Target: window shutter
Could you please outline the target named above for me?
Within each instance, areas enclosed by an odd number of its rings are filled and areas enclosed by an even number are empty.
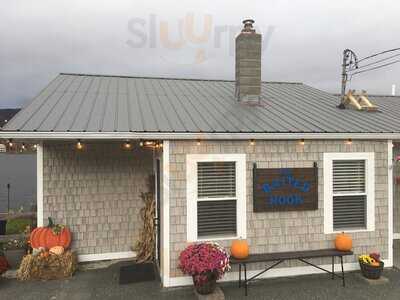
[[[235,197],[236,193],[236,177],[235,162],[198,162],[198,198],[214,198],[231,197]]]
[[[366,195],[360,195],[358,196],[333,196],[333,225],[334,229],[355,228],[366,228]]]
[[[338,160],[333,162],[333,194],[348,193],[365,193],[365,160]]]
[[[198,162],[197,168],[198,182],[197,224],[198,237],[210,237],[219,236],[236,235],[237,231],[237,210],[236,187],[236,166],[235,162]]]
[[[236,200],[222,200],[217,201],[198,201],[198,236],[202,237],[224,235],[236,235],[237,222],[236,209]]]
[[[333,160],[333,229],[364,228],[366,227],[366,205],[367,201],[366,190],[366,168],[365,160]]]

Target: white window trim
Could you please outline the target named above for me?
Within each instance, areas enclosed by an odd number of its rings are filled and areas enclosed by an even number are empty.
[[[215,240],[227,240],[241,238],[246,239],[246,154],[188,154],[186,157],[186,177],[187,183],[186,188],[187,210],[187,241],[191,242]],[[197,163],[200,162],[225,162],[223,161],[236,162],[236,174],[237,224],[237,235],[230,237],[198,238],[197,233],[197,201],[193,200],[197,198]]]
[[[355,152],[351,153],[324,153],[323,160],[324,203],[324,234],[338,233],[344,230],[337,231],[333,230],[333,177],[333,169],[332,164],[333,160],[366,160],[366,176],[367,212],[367,220],[366,229],[345,230],[347,232],[358,232],[375,231],[375,153],[371,152]]]

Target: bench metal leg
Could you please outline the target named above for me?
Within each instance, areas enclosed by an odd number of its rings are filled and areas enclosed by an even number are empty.
[[[248,289],[247,274],[247,266],[248,265],[244,264],[244,275],[245,281],[244,279],[245,289],[245,296],[249,295],[248,294]]]
[[[343,263],[343,256],[340,256],[341,265],[342,277],[342,282],[344,288],[345,286],[345,277]]]
[[[242,265],[243,264],[239,263],[239,288],[241,288],[241,276],[242,270],[241,269]]]
[[[332,274],[331,277],[333,281],[335,276],[334,259],[334,256],[332,256]]]

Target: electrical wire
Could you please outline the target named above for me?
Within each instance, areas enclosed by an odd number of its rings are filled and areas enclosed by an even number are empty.
[[[351,79],[354,75],[355,75],[363,73],[370,71],[375,70],[392,65],[398,63],[400,63],[400,59],[395,61],[394,61],[386,64],[375,67],[360,71],[355,72],[351,74],[349,74]]]
[[[362,69],[376,64],[383,62],[396,57],[400,56],[400,53],[399,53],[383,59],[381,59],[372,63],[371,63],[361,66],[354,67],[349,69],[348,71],[350,72],[354,70]]]
[[[396,51],[399,51],[400,49],[400,48],[393,48],[395,49],[391,49],[389,50],[383,51],[379,53],[374,54],[358,60],[358,64],[359,63],[362,61],[367,60],[374,57],[384,54]]]

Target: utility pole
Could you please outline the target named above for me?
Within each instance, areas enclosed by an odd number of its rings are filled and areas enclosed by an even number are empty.
[[[341,97],[341,102],[338,107],[341,109],[345,109],[345,101],[346,87],[348,79],[348,69],[352,68],[352,67],[356,69],[358,68],[358,59],[356,55],[353,51],[349,49],[345,49],[343,52],[342,74]]]
[[[344,50],[343,55],[342,72],[342,76],[341,95],[341,102],[338,108],[345,109],[345,104],[344,106],[345,98],[346,89],[347,77],[346,67],[347,55],[346,50]]]

